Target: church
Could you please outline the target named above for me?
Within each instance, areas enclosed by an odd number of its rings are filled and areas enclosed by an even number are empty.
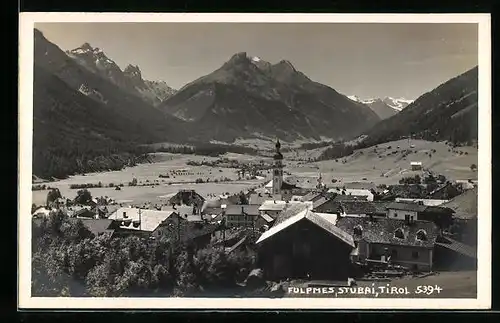
[[[270,193],[274,200],[290,201],[292,197],[296,194],[302,195],[305,189],[298,186],[290,183],[285,180],[283,174],[284,174],[283,169],[283,155],[280,150],[281,150],[281,144],[278,138],[275,145],[276,150],[273,158],[274,160],[272,181],[265,187],[271,189]],[[318,181],[321,181],[321,175],[320,177]]]

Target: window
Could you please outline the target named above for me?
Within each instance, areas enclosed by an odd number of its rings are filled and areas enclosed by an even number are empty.
[[[403,230],[401,228],[397,228],[399,229],[396,229],[394,233],[394,237],[399,239],[403,239],[405,238]]]
[[[416,235],[416,239],[422,241],[426,241],[427,239],[427,235],[425,231],[421,229],[421,230],[418,231]]]
[[[398,216],[397,212],[394,212],[394,217],[398,217]]]
[[[414,259],[418,259],[419,257],[419,252],[417,251],[413,251],[412,254],[412,258]]]
[[[354,230],[354,235],[359,236],[363,235],[362,234],[362,227],[358,225],[359,226],[354,227],[353,232]]]
[[[123,217],[126,218],[127,218],[126,212],[123,212]]]

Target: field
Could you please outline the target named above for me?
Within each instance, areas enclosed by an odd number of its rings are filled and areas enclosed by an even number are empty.
[[[293,184],[305,187],[312,187],[317,184],[316,179],[321,172],[324,183],[330,186],[337,186],[349,182],[362,182],[380,184],[395,184],[403,177],[418,174],[422,175],[423,171],[409,171],[411,161],[422,161],[423,168],[445,176],[450,179],[477,179],[477,173],[470,169],[471,164],[478,164],[477,149],[472,147],[461,147],[453,149],[441,142],[411,141],[414,148],[410,148],[404,139],[356,151],[353,155],[341,159],[316,162],[306,162],[307,158],[319,155],[324,148],[309,150],[296,150],[284,154],[285,171],[294,175]],[[160,203],[165,201],[165,196],[181,189],[194,189],[207,198],[210,194],[235,193],[265,184],[271,177],[270,171],[263,174],[268,179],[248,180],[238,180],[237,169],[233,168],[187,165],[187,161],[214,161],[218,158],[201,156],[159,153],[155,155],[155,163],[143,164],[118,171],[96,173],[74,176],[64,180],[48,183],[49,186],[59,188],[64,197],[72,198],[76,196],[76,190],[68,188],[72,184],[97,183],[101,182],[104,186],[122,184],[126,185],[120,191],[107,187],[90,189],[93,196],[107,196],[123,203],[141,203],[145,202]],[[230,153],[222,157],[245,162],[271,161],[269,157],[253,156]],[[48,191],[33,191],[33,203],[39,205],[44,203]],[[219,180],[224,177],[231,178],[232,182],[214,183],[215,178]],[[130,187],[126,184],[136,178],[140,186]],[[210,183],[193,183],[197,178],[210,179]],[[404,157],[404,150],[411,149],[413,152]],[[160,178],[159,174],[171,176],[169,178]],[[337,179],[336,183],[332,184],[332,179]]]
[[[389,282],[376,282],[358,281],[356,287],[374,287],[377,291],[379,286],[388,286],[407,290],[409,294],[403,293],[388,293],[375,295],[368,293],[365,294],[357,292],[354,294],[349,294],[336,295],[339,297],[360,298],[358,297],[372,298],[376,297],[381,298],[477,298],[477,271],[458,271],[456,272],[440,272],[433,275],[421,278],[413,277],[395,279]],[[335,297],[335,294],[313,294],[307,295],[296,293],[290,293],[286,292],[285,297]],[[306,282],[298,283],[292,283],[284,289],[287,291],[289,286],[306,288]],[[424,291],[424,286],[432,286],[432,289],[427,287],[427,292],[416,292],[419,291]],[[436,286],[443,290],[437,292]]]
[[[70,189],[70,184],[97,184],[101,182],[103,186],[108,186],[111,182],[115,185],[124,184],[120,191],[113,187],[91,188],[89,189],[93,196],[107,196],[114,199],[119,203],[143,203],[147,202],[156,203],[166,202],[166,196],[181,189],[194,189],[205,198],[212,194],[219,195],[225,193],[237,193],[243,190],[258,186],[265,182],[264,180],[238,180],[237,169],[232,168],[201,166],[190,166],[185,163],[189,161],[209,161],[214,160],[218,158],[164,153],[157,153],[155,157],[156,163],[143,164],[118,171],[105,172],[74,176],[63,180],[47,183],[50,187],[59,189],[64,198],[75,198],[77,189]],[[40,205],[45,202],[48,190],[41,190],[33,192],[33,203]],[[227,157],[240,160],[252,160],[252,155],[245,158],[236,154],[228,154]],[[232,182],[213,183],[215,179],[219,180],[224,177],[231,178]],[[211,183],[193,183],[197,178],[210,179]],[[127,186],[136,177],[139,186]],[[159,178],[160,174],[170,176],[170,178]]]
[[[318,156],[324,148],[285,154],[285,160],[294,158],[296,161],[289,163],[289,171],[294,174],[317,176],[320,172],[326,185],[332,184],[332,179],[336,179],[340,185],[344,182],[354,182],[361,181],[372,182],[376,184],[395,184],[403,177],[418,174],[422,175],[422,171],[415,172],[410,170],[410,161],[421,161],[424,169],[443,175],[452,180],[463,179],[477,179],[477,173],[470,169],[471,164],[478,164],[477,148],[471,147],[461,147],[453,149],[442,142],[431,142],[420,140],[414,140],[410,143],[415,147],[410,149],[407,141],[401,140],[383,144],[373,147],[358,150],[350,156],[333,160],[310,163],[297,161],[298,158],[306,161],[309,157],[313,158]],[[404,151],[409,149],[413,152],[404,157]]]

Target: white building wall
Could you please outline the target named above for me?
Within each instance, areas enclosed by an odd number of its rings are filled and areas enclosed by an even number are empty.
[[[387,214],[389,218],[403,220],[405,220],[407,214],[410,218],[413,216],[413,220],[417,221],[418,219],[418,213],[415,211],[399,210],[393,209],[389,209]]]

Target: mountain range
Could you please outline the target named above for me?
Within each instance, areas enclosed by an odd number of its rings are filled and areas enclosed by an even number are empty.
[[[136,95],[118,86],[107,78],[97,74],[82,66],[58,47],[46,39],[41,32],[35,29],[34,34],[34,127],[34,143],[33,156],[34,174],[41,176],[63,176],[78,172],[109,169],[109,163],[95,162],[95,158],[107,159],[112,153],[134,153],[138,144],[166,141],[177,142],[186,138],[182,121],[163,113]]]
[[[368,146],[409,137],[434,141],[445,140],[462,143],[477,140],[478,136],[478,67],[476,66],[462,74],[447,81],[433,90],[422,95],[397,114],[379,122],[376,126],[364,133],[364,145]]]
[[[147,102],[156,106],[172,95],[177,91],[169,87],[165,81],[150,81],[142,78],[142,74],[138,66],[130,64],[123,70],[99,48],[94,48],[88,43],[84,43],[83,45],[72,50],[66,51],[66,54],[84,67],[108,80],[128,92],[134,94],[143,99]]]
[[[308,141],[349,139],[364,134],[364,145],[399,139],[410,135],[432,140],[469,140],[477,137],[477,124],[470,120],[477,120],[477,68],[449,81],[411,103],[407,100],[390,98],[367,100],[346,96],[327,86],[311,80],[285,59],[273,64],[256,57],[252,57],[243,52],[235,54],[218,69],[193,81],[176,91],[163,82],[144,80],[138,66],[129,65],[123,70],[100,49],[87,44],[66,52],[46,39],[41,32],[35,29],[34,58],[34,145],[33,156],[34,174],[41,177],[64,176],[80,172],[117,169],[127,164],[129,159],[141,154],[143,150],[136,148],[143,144],[165,142],[192,144],[216,141],[230,143],[239,138],[259,138],[273,140],[277,137],[284,141],[292,142],[299,139]]]
[[[400,111],[408,106],[412,101],[402,98],[397,98],[387,97],[381,98],[361,99],[354,95],[348,96],[348,98],[356,102],[359,102],[368,105],[382,120],[392,116],[396,114]]]
[[[272,64],[256,57],[249,57],[244,51],[234,55],[217,70],[186,85],[158,106],[168,114],[186,121],[199,139],[206,138],[226,142],[232,142],[239,138],[271,138],[278,137],[285,141],[293,141],[299,139],[318,140],[322,138],[340,139],[352,136],[375,125],[380,119],[370,108],[363,104],[351,100],[329,87],[313,81],[293,66],[290,62],[285,60]]]

